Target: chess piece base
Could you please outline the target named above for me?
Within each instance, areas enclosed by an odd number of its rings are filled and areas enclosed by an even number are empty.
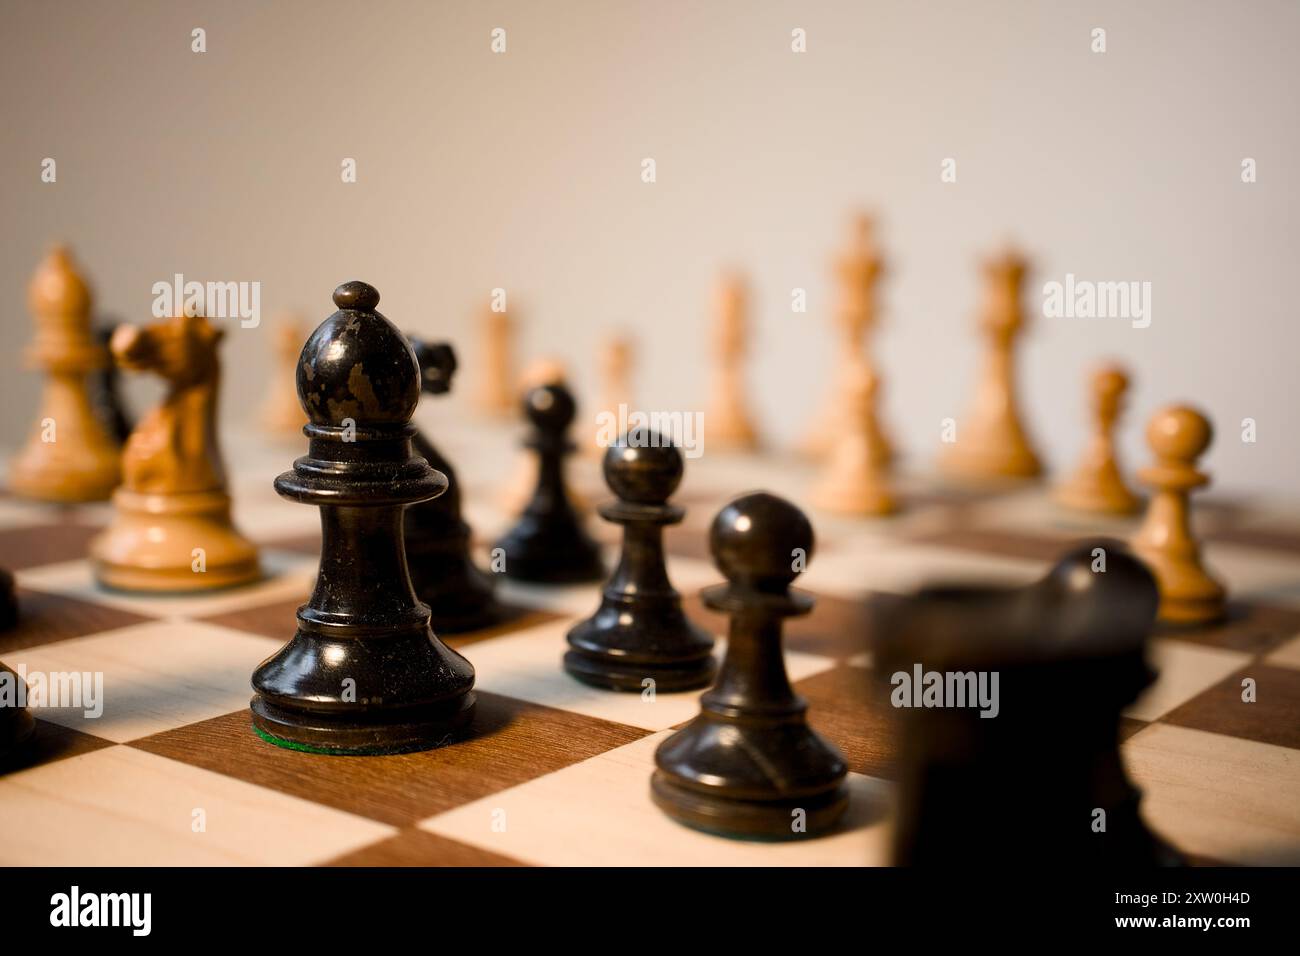
[[[971,449],[983,443],[980,439],[967,438],[959,445],[953,445],[948,453],[942,460],[942,470],[951,477],[965,481],[979,481],[998,482],[1028,480],[1039,477],[1043,469],[1037,456],[1027,450],[993,454]]]
[[[762,840],[795,840],[818,836],[833,830],[847,809],[849,799],[847,789],[842,784],[827,792],[807,797],[790,797],[773,800],[749,800],[728,798],[683,786],[661,771],[656,771],[651,778],[651,794],[653,802],[670,817],[688,826],[722,836]],[[796,811],[803,811],[803,829],[796,830]]]
[[[257,733],[269,742],[284,748],[331,755],[375,755],[405,753],[432,749],[452,742],[472,721],[476,707],[475,694],[468,693],[441,706],[420,709],[404,719],[394,720],[391,714],[368,719],[364,713],[334,715],[281,708],[260,696],[254,696],[250,704],[253,726]]]
[[[108,500],[121,479],[117,454],[107,445],[97,453],[93,445],[88,448],[79,443],[74,449],[69,443],[42,442],[37,439],[30,442],[13,464],[8,481],[11,492],[26,498],[55,503],[78,503]]]
[[[655,691],[674,692],[701,688],[711,684],[716,673],[716,661],[710,656],[698,661],[664,664],[622,662],[605,655],[595,655],[584,651],[570,650],[564,654],[563,662],[566,672],[576,679],[588,685],[614,691],[641,692],[646,689],[645,680],[652,680]]]
[[[566,638],[571,649],[564,656],[564,669],[576,679],[593,686],[620,691],[641,692],[648,677],[657,691],[679,691],[709,686],[716,675],[716,662],[712,655],[714,641],[711,635],[688,620],[681,609],[680,600],[674,593],[671,597],[629,599],[617,594],[605,596],[596,614],[572,628]]]
[[[90,550],[97,580],[104,586],[125,591],[168,593],[211,590],[245,584],[259,579],[261,572],[256,548],[230,524],[230,497],[221,491],[195,492],[169,495],[137,493],[121,487],[113,495],[115,512],[112,524],[91,543]],[[195,571],[195,549],[203,549],[203,572]]]
[[[853,516],[885,516],[898,512],[897,502],[888,489],[872,479],[865,482],[838,481],[830,484],[822,484],[814,489],[810,499],[814,506],[826,511]]]
[[[517,526],[494,546],[504,550],[505,559],[504,574],[510,578],[523,581],[551,584],[574,584],[602,580],[606,573],[598,546],[575,524],[543,525],[526,513]]]
[[[1079,477],[1058,488],[1054,496],[1057,503],[1068,509],[1085,513],[1119,515],[1133,514],[1141,508],[1142,500],[1127,490],[1122,483],[1101,482]]]
[[[799,445],[798,451],[803,457],[816,461],[825,461],[831,456],[843,433],[842,418],[836,417],[834,430],[825,430],[813,434]],[[886,468],[894,462],[897,456],[891,443],[883,435],[877,437],[877,443],[871,449],[871,465],[881,468]]]
[[[1204,571],[1196,560],[1171,561],[1168,556],[1137,547],[1134,552],[1145,561],[1155,575],[1159,586],[1160,596],[1157,619],[1162,622],[1184,625],[1207,624],[1221,620],[1226,612],[1226,592],[1223,586]]]
[[[1159,621],[1176,624],[1208,624],[1221,620],[1226,614],[1224,596],[1221,594],[1216,597],[1202,598],[1167,596],[1162,597],[1157,615]]]
[[[728,715],[732,708],[724,700],[710,700],[719,692],[717,687],[704,695],[701,715],[661,743],[655,754],[656,772],[652,782],[653,799],[670,815],[684,823],[717,832],[766,839],[799,839],[831,829],[847,807],[846,762],[836,749],[806,725],[802,700],[794,699],[782,711],[761,717]],[[793,829],[795,809],[804,811],[802,832]]]
[[[1141,508],[1142,500],[1132,495],[1125,501],[1117,496],[1109,498],[1096,493],[1094,489],[1067,486],[1059,490],[1055,496],[1056,502],[1063,507],[1081,513],[1124,516],[1137,513]]]
[[[255,695],[251,701],[254,728],[273,743],[287,748],[342,755],[386,754],[431,749],[451,742],[474,717],[473,668],[463,657],[437,640],[424,620],[424,607],[417,604],[412,615],[412,626],[396,631],[367,632],[363,624],[332,623],[309,605],[299,610],[299,629],[286,645],[256,668],[251,678]]]

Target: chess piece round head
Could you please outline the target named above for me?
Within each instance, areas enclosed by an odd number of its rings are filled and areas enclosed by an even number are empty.
[[[29,306],[34,313],[72,315],[89,313],[91,294],[88,286],[76,268],[66,248],[62,246],[54,246],[40,264],[29,285]]]
[[[1128,376],[1119,365],[1108,364],[1095,369],[1091,380],[1093,407],[1104,422],[1117,417],[1123,397],[1129,386]]]
[[[1117,365],[1105,365],[1097,368],[1093,375],[1093,390],[1100,397],[1118,397],[1126,391],[1129,385],[1129,378],[1123,369]]]
[[[661,505],[675,492],[683,476],[684,466],[682,454],[677,447],[653,431],[644,428],[632,430],[607,449],[603,461],[604,477],[611,490],[623,501],[636,504]]]
[[[717,514],[710,528],[710,548],[715,564],[729,582],[766,592],[783,593],[811,559],[814,542],[813,529],[808,519],[800,509],[786,500],[765,492],[756,492],[734,499]]]
[[[572,395],[566,386],[558,382],[535,386],[525,394],[523,404],[525,416],[535,429],[543,434],[558,435],[564,433],[574,420],[576,413],[576,406]]]
[[[422,390],[431,394],[444,394],[450,391],[452,379],[458,365],[453,347],[448,343],[430,343],[418,337],[407,335],[415,353],[421,373]]]
[[[1077,547],[1061,557],[1049,572],[1039,589],[1040,593],[1053,592],[1057,618],[1054,638],[1058,649],[1073,644],[1083,651],[1107,649],[1140,651],[1155,620],[1159,594],[1154,574],[1121,541],[1099,538]],[[1033,639],[1040,642],[1042,636],[1035,632]]]
[[[336,288],[333,299],[339,310],[324,321],[307,340],[299,357],[296,375],[299,398],[313,425],[338,426],[350,418],[357,426],[402,424],[410,420],[418,403],[421,377],[415,354],[403,334],[376,310],[380,293],[364,282],[351,281]]]
[[[1212,441],[1213,431],[1209,419],[1191,406],[1177,405],[1160,409],[1150,419],[1146,433],[1148,443],[1159,460],[1177,463],[1191,464],[1204,453]]]

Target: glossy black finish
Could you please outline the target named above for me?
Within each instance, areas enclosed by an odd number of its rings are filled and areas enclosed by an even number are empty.
[[[998,674],[998,716],[981,718],[979,707],[898,707],[904,735],[900,755],[900,806],[894,858],[900,864],[968,865],[972,859],[997,859],[1001,865],[1174,865],[1181,857],[1146,827],[1139,814],[1140,794],[1125,772],[1119,750],[1120,712],[1155,678],[1144,658],[1158,603],[1157,585],[1149,570],[1118,542],[1099,540],[1066,553],[1042,581],[1022,588],[929,588],[882,611],[875,657],[882,694],[892,694],[894,673],[922,671]],[[1094,813],[1105,810],[1105,832],[1094,831]],[[1106,570],[1093,570],[1100,548]]]
[[[447,490],[447,480],[413,452],[411,418],[419,398],[421,377],[414,353],[404,336],[376,310],[379,293],[365,283],[349,282],[333,293],[338,310],[321,324],[304,345],[297,371],[298,394],[308,415],[309,453],[274,482],[282,497],[320,507],[323,533],[320,571],[310,601],[298,610],[298,629],[290,642],[253,672],[253,723],[261,735],[282,746],[328,753],[388,753],[431,748],[449,741],[472,718],[474,670],[467,660],[437,639],[430,627],[430,609],[416,598],[408,573],[403,538],[404,506],[433,498]]]
[[[846,762],[838,750],[807,725],[806,702],[792,691],[785,668],[781,644],[783,618],[810,612],[813,598],[789,587],[813,551],[813,531],[804,513],[784,499],[762,492],[739,497],[718,512],[710,531],[711,553],[728,583],[705,590],[704,603],[731,616],[726,655],[715,686],[702,696],[700,716],[659,745],[651,788],[655,804],[682,823],[728,835],[776,840],[809,838],[833,828],[847,807]]]
[[[91,375],[88,380],[89,399],[96,416],[114,439],[124,445],[133,428],[121,393],[117,363],[109,358],[103,367]],[[106,357],[113,332],[119,323],[115,320],[101,319],[96,325],[94,332],[96,340],[105,350]]]
[[[31,737],[35,728],[35,722],[30,712],[24,707],[17,706],[16,698],[9,704],[3,699],[11,693],[16,693],[19,676],[0,661],[0,673],[5,684],[6,695],[0,697],[0,767],[12,755],[18,752]],[[0,567],[0,632],[16,624],[18,613],[13,574]]]
[[[636,430],[606,450],[603,465],[606,482],[619,499],[599,507],[603,518],[624,527],[622,552],[618,566],[604,588],[597,612],[570,630],[566,638],[571,648],[564,656],[565,671],[585,683],[616,690],[641,691],[649,678],[656,690],[671,691],[707,686],[715,674],[711,634],[687,620],[679,595],[668,578],[663,547],[663,527],[682,521],[684,510],[666,503],[683,478],[684,462],[680,450],[649,430]]]
[[[567,387],[561,384],[550,384],[533,388],[524,396],[523,411],[533,431],[525,443],[538,457],[538,482],[532,498],[515,525],[495,546],[505,553],[505,575],[521,580],[552,584],[575,583],[600,580],[606,574],[597,544],[589,537],[567,494],[563,473],[564,457],[574,449],[566,434],[576,415],[575,402]]]
[[[405,537],[408,565],[416,595],[430,607],[435,633],[459,633],[488,626],[502,619],[502,611],[494,596],[494,578],[473,564],[470,554],[471,527],[462,518],[460,486],[452,466],[423,434],[417,432],[413,439],[414,451],[448,479],[448,490],[436,498],[409,506],[405,516]],[[458,364],[453,348],[447,343],[429,343],[409,336],[420,369],[423,393],[440,395],[448,392]]]

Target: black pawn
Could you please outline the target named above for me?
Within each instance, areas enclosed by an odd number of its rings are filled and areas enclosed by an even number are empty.
[[[288,644],[254,671],[253,724],[262,737],[284,747],[334,754],[390,753],[426,749],[446,742],[472,718],[474,671],[470,663],[438,640],[430,627],[430,609],[416,598],[407,569],[403,537],[403,508],[444,493],[448,481],[411,450],[416,428],[409,422],[419,400],[421,375],[415,356],[404,335],[376,310],[380,294],[366,283],[348,282],[334,291],[337,310],[316,329],[304,346],[297,367],[297,389],[308,418],[309,452],[275,480],[276,491],[287,498],[321,508],[322,544],[319,573],[310,601],[298,610],[298,629]]]
[[[903,734],[899,757],[899,811],[894,833],[894,861],[899,864],[952,866],[992,855],[1005,865],[1069,867],[1177,865],[1182,857],[1146,826],[1139,812],[1141,796],[1124,769],[1119,746],[1120,714],[1155,678],[1146,661],[1146,645],[1159,602],[1156,579],[1121,543],[1101,540],[1068,552],[1041,581],[1021,588],[931,587],[884,609],[875,652],[876,672],[900,715]],[[978,706],[899,706],[897,673],[913,675],[920,673],[998,675],[997,714],[986,718]]]
[[[564,658],[565,671],[585,683],[616,690],[641,691],[648,677],[657,689],[671,691],[707,686],[715,674],[711,634],[687,620],[680,597],[667,576],[663,544],[663,527],[682,521],[684,509],[666,503],[682,480],[684,465],[680,450],[647,430],[633,431],[607,450],[602,464],[606,481],[619,500],[600,506],[601,517],[624,528],[622,553],[616,570],[605,586],[598,611],[568,632],[569,649]]]
[[[21,679],[15,672],[0,662],[0,765],[20,749],[32,735],[35,727],[35,720],[26,708],[18,705],[18,690]],[[10,628],[16,623],[18,611],[14,588],[14,577],[7,570],[0,568],[0,631]]]
[[[430,607],[435,633],[459,633],[485,627],[501,619],[500,607],[494,598],[494,579],[475,565],[470,556],[471,529],[462,517],[460,487],[454,469],[429,440],[417,432],[413,439],[414,451],[448,479],[448,490],[436,498],[409,506],[405,519],[405,541],[409,569],[416,595]],[[447,343],[430,343],[410,338],[421,372],[422,390],[429,394],[446,394],[458,365],[453,348]]]
[[[127,415],[121,391],[117,364],[110,357],[102,367],[90,376],[88,382],[90,399],[93,411],[101,424],[119,444],[125,444],[133,427]],[[108,355],[109,342],[118,322],[103,319],[94,329],[95,338]]]
[[[716,684],[701,697],[701,714],[658,746],[651,785],[653,801],[668,814],[686,825],[734,836],[768,839],[798,839],[831,830],[847,808],[846,763],[839,751],[806,724],[806,702],[791,690],[782,651],[782,618],[809,613],[814,599],[789,587],[813,550],[813,530],[801,510],[781,498],[760,491],[737,498],[718,513],[709,532],[713,560],[728,582],[703,591],[705,605],[730,615],[728,647]]]
[[[533,496],[515,525],[495,546],[504,552],[504,574],[523,581],[559,584],[600,580],[605,573],[598,546],[587,534],[567,494],[563,470],[564,458],[574,447],[566,434],[576,415],[575,401],[566,386],[556,383],[533,388],[524,395],[523,409],[533,431],[524,444],[535,451],[538,459],[538,480]]]

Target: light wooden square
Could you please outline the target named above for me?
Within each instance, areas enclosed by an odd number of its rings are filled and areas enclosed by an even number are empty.
[[[327,859],[396,834],[392,827],[132,748],[118,746],[80,755],[0,778],[0,864],[26,866],[304,865]]]
[[[653,805],[649,790],[655,749],[669,734],[664,731],[523,784],[420,822],[421,829],[539,865],[586,866],[746,866],[858,866],[886,864],[889,852],[892,787],[878,778],[850,774],[850,807],[842,830],[832,835],[780,843],[735,840],[704,833],[678,824]]]
[[[1300,865],[1300,761],[1293,749],[1164,724],[1155,724],[1132,736],[1123,747],[1127,766],[1136,783],[1145,791],[1142,814],[1181,850],[1229,863],[1252,865]]]
[[[103,673],[103,714],[98,717],[86,717],[83,708],[38,708],[37,717],[109,740],[124,742],[242,709],[251,698],[250,675],[257,664],[280,648],[282,642],[219,626],[192,621],[158,621],[13,652],[5,662],[13,669],[25,664],[26,671]]]

